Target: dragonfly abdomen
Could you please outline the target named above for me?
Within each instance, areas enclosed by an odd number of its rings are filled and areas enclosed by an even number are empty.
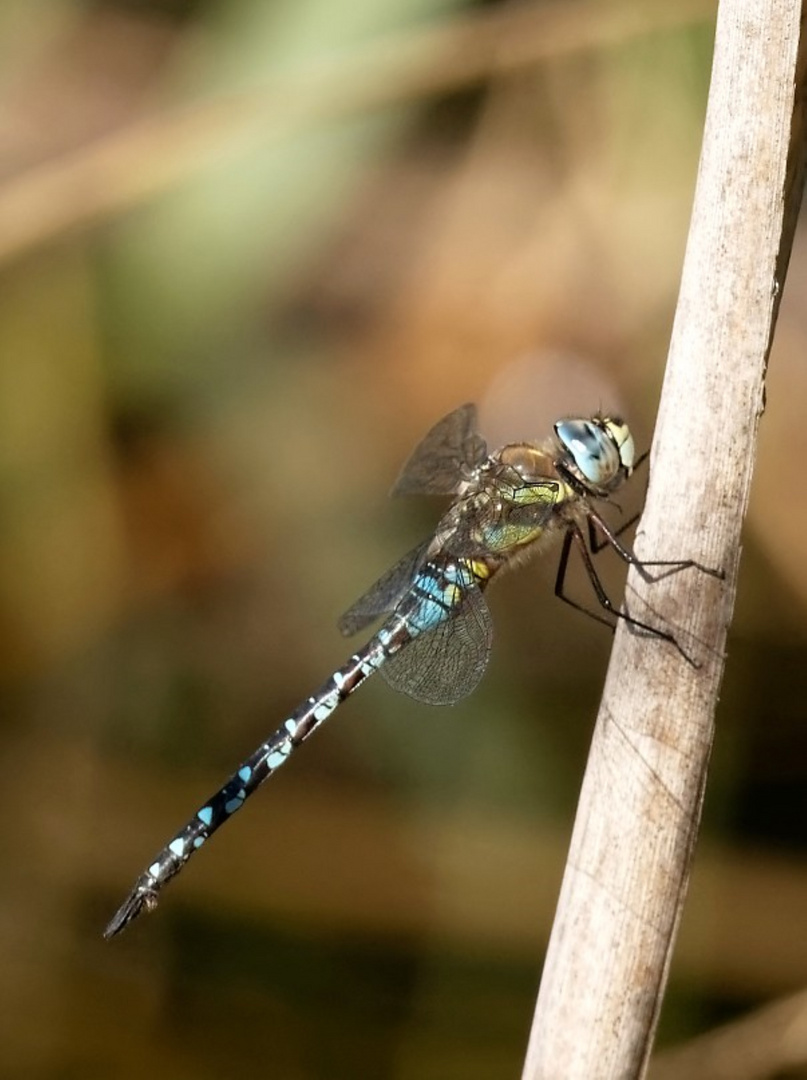
[[[306,700],[255,752],[246,759],[226,782],[195,814],[161,851],[136,882],[134,888],[105,929],[105,937],[114,936],[145,909],[150,910],[156,906],[159,892],[170,879],[176,875],[188,860],[244,803],[257,788],[286,762],[293,752],[372,674],[412,636],[397,616],[388,622],[367,644],[331,675],[317,692]]]

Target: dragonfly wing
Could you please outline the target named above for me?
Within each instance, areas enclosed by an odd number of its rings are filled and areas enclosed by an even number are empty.
[[[482,463],[488,454],[484,439],[476,431],[476,406],[467,403],[455,410],[436,424],[417,446],[405,464],[391,491],[391,495],[414,494],[454,494],[473,468]]]
[[[460,506],[453,521],[449,520],[448,528],[443,541],[443,550],[453,556],[463,558],[476,558],[491,554],[504,554],[536,539],[544,531],[551,519],[558,500],[559,483],[548,478],[546,481],[529,485],[530,500],[516,505],[484,493]]]
[[[350,636],[356,633],[383,615],[394,609],[409,589],[418,568],[424,558],[430,542],[426,541],[410,551],[366,591],[339,619],[338,628],[343,635]]]
[[[445,620],[433,630],[423,632],[388,660],[380,670],[390,687],[427,704],[438,705],[452,704],[471,693],[482,678],[489,659],[492,637],[492,622],[487,604],[480,590],[474,587],[469,589],[456,615]]]

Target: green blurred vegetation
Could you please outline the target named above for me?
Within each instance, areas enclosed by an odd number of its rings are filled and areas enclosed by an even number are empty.
[[[492,666],[479,692],[452,710],[431,710],[370,683],[169,890],[156,915],[110,946],[100,931],[140,868],[223,777],[348,653],[334,626],[340,611],[435,522],[437,507],[384,500],[404,458],[434,420],[465,400],[478,400],[492,442],[543,435],[554,416],[617,402],[647,445],[662,374],[695,176],[711,54],[710,7],[646,4],[638,30],[611,3],[492,5],[237,0],[42,0],[3,5],[0,27],[0,589],[3,876],[0,888],[0,1072],[5,1077],[230,1077],[247,1070],[285,1078],[483,1078],[518,1074],[610,641],[605,631],[553,601],[551,559],[504,582],[491,596],[497,634]],[[677,1040],[804,983],[805,833],[807,651],[803,405],[807,258],[799,235],[782,307],[701,848],[673,974],[662,1037]]]

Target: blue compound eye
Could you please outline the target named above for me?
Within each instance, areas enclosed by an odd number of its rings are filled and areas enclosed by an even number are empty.
[[[618,421],[604,420],[597,422],[587,419],[567,419],[556,422],[555,429],[557,436],[570,455],[575,469],[585,481],[596,487],[605,487],[615,479],[623,468],[630,472],[633,461],[633,441],[627,426]]]

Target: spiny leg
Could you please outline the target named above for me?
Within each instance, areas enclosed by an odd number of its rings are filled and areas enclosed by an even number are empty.
[[[614,631],[616,624],[572,599],[564,591],[565,580],[568,567],[570,553],[576,527],[569,529],[564,536],[558,567],[554,589],[555,596],[573,608]],[[588,573],[595,585],[595,589],[605,597],[605,593],[597,575]],[[606,596],[607,603],[602,605],[613,612],[613,606]]]
[[[601,537],[591,519],[589,518],[588,523],[589,543],[592,555],[596,555],[605,549],[613,546],[611,539],[607,536]],[[636,523],[640,517],[640,513],[636,513],[616,529],[612,530],[614,537],[619,537]]]
[[[616,619],[621,619],[630,625],[654,637],[667,641],[672,644],[685,660],[695,667],[699,666],[686,652],[672,633],[650,625],[617,608],[608,596],[596,571],[585,539],[578,525],[572,525],[565,535],[555,583],[555,595],[570,606],[614,630],[616,624],[577,602],[565,594],[564,589],[565,580],[572,543],[575,542],[580,550],[587,573],[601,607]]]
[[[628,564],[637,566],[640,572],[646,567],[666,567],[667,571],[656,578],[643,574],[646,580],[660,580],[667,576],[692,567],[721,580],[725,577],[724,571],[707,567],[693,560],[660,560],[648,561],[640,560],[627,546],[617,542],[616,538],[621,536],[640,519],[641,512],[637,512],[615,529],[608,525],[596,511],[590,511],[588,519],[589,546],[592,554],[596,555],[606,548],[611,546]],[[633,470],[635,472],[649,459],[649,451],[645,451],[634,463]]]
[[[606,547],[610,547],[628,564],[635,567],[646,581],[655,582],[686,569],[695,569],[723,581],[725,575],[724,570],[707,567],[694,560],[642,560],[629,548],[620,541],[619,537],[624,531],[638,520],[638,514],[614,531],[596,511],[591,510],[588,517],[589,542],[593,553],[597,554]],[[663,572],[655,577],[645,572],[648,567],[658,567],[665,568]],[[604,540],[598,536],[597,529],[603,534]]]

